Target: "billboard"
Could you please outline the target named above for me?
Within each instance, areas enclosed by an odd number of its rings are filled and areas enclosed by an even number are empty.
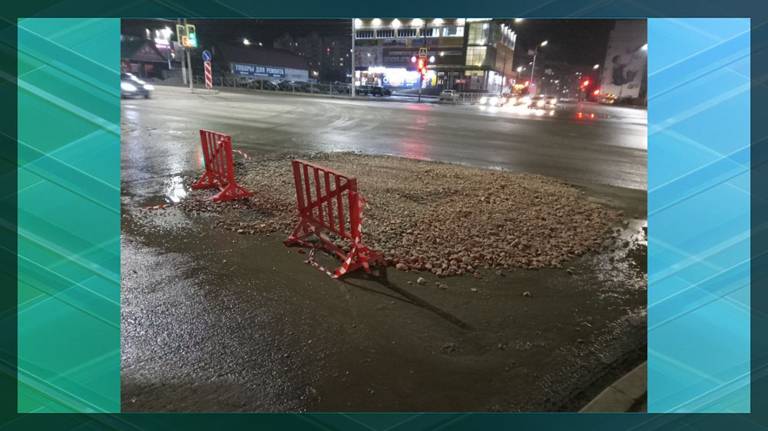
[[[284,78],[286,74],[284,68],[279,68],[267,66],[242,63],[230,63],[231,73],[235,75],[251,77],[263,77]]]
[[[636,98],[641,96],[641,89],[646,81],[647,43],[647,29],[645,20],[618,20],[610,35],[602,77],[601,90],[602,94],[611,94],[617,98]]]

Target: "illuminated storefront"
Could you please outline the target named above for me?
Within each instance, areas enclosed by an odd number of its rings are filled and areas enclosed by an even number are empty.
[[[420,72],[413,70],[408,70],[405,68],[389,68],[381,66],[377,67],[369,67],[368,70],[355,70],[355,81],[356,85],[373,85],[391,88],[418,88],[420,80]],[[438,86],[437,72],[431,70],[427,72],[422,80],[422,88],[430,88]]]
[[[378,85],[391,88],[418,88],[419,78],[415,63],[415,57],[421,48],[427,48],[428,71],[422,84],[423,88],[452,89],[481,92],[498,91],[514,75],[512,64],[516,34],[504,20],[455,18],[451,19],[436,18],[432,19],[381,19],[355,19],[355,81],[361,85]]]

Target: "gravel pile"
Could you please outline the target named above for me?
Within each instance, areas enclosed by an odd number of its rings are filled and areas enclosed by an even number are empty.
[[[621,213],[591,201],[579,190],[549,177],[470,168],[462,166],[389,157],[346,154],[333,154],[307,158],[312,161],[358,178],[358,185],[367,202],[364,212],[363,239],[367,245],[384,253],[388,263],[401,270],[425,270],[440,276],[474,273],[481,268],[533,268],[558,267],[567,260],[597,248],[610,233],[611,227],[621,219]],[[296,222],[294,188],[290,165],[291,156],[275,159],[249,160],[238,166],[239,183],[255,193],[249,202],[214,205],[209,202],[210,193],[195,192],[180,205],[187,210],[195,212],[214,212],[220,215],[217,222],[222,227],[245,234],[289,233]]]

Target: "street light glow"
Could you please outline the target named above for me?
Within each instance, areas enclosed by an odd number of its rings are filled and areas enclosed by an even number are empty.
[[[599,64],[595,64],[593,67],[593,70],[595,70],[599,69],[600,65]]]
[[[524,19],[522,18],[516,18],[515,20],[514,18],[514,23],[520,23],[524,21]]]
[[[396,29],[400,27],[401,25],[401,21],[400,23],[399,19],[395,18],[391,23],[392,28]]]
[[[435,25],[442,25],[444,21],[443,20],[442,18],[434,18],[432,22]]]
[[[419,18],[414,18],[416,19],[412,19],[411,24],[412,26],[416,26],[418,27],[423,26],[424,22],[423,20]]]
[[[543,47],[547,46],[548,44],[548,40],[544,40],[546,41],[541,42],[540,46]]]
[[[382,21],[378,18],[374,18],[372,21],[372,25],[375,26],[380,26]]]
[[[647,42],[646,44],[644,44],[641,48],[642,51],[647,51],[648,47],[648,46]]]
[[[518,73],[521,72],[522,72],[523,68],[523,66],[518,66],[517,69],[516,69]]]
[[[358,18],[356,18],[355,17],[354,22],[355,27],[359,27],[362,26],[362,20]]]
[[[242,40],[243,45],[248,46],[252,45],[251,44],[250,40],[247,38],[243,38],[243,42]]]

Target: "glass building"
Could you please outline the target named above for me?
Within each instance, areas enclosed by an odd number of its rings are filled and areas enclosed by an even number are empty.
[[[513,63],[516,35],[506,20],[458,18],[445,19],[441,18],[404,18],[384,19],[354,19],[355,55],[355,82],[360,85],[378,85],[395,88],[416,88],[420,81],[416,63],[420,55],[425,55],[429,70],[422,81],[422,88],[449,89],[471,92],[499,92],[503,85],[509,86],[509,81],[513,75]]]

